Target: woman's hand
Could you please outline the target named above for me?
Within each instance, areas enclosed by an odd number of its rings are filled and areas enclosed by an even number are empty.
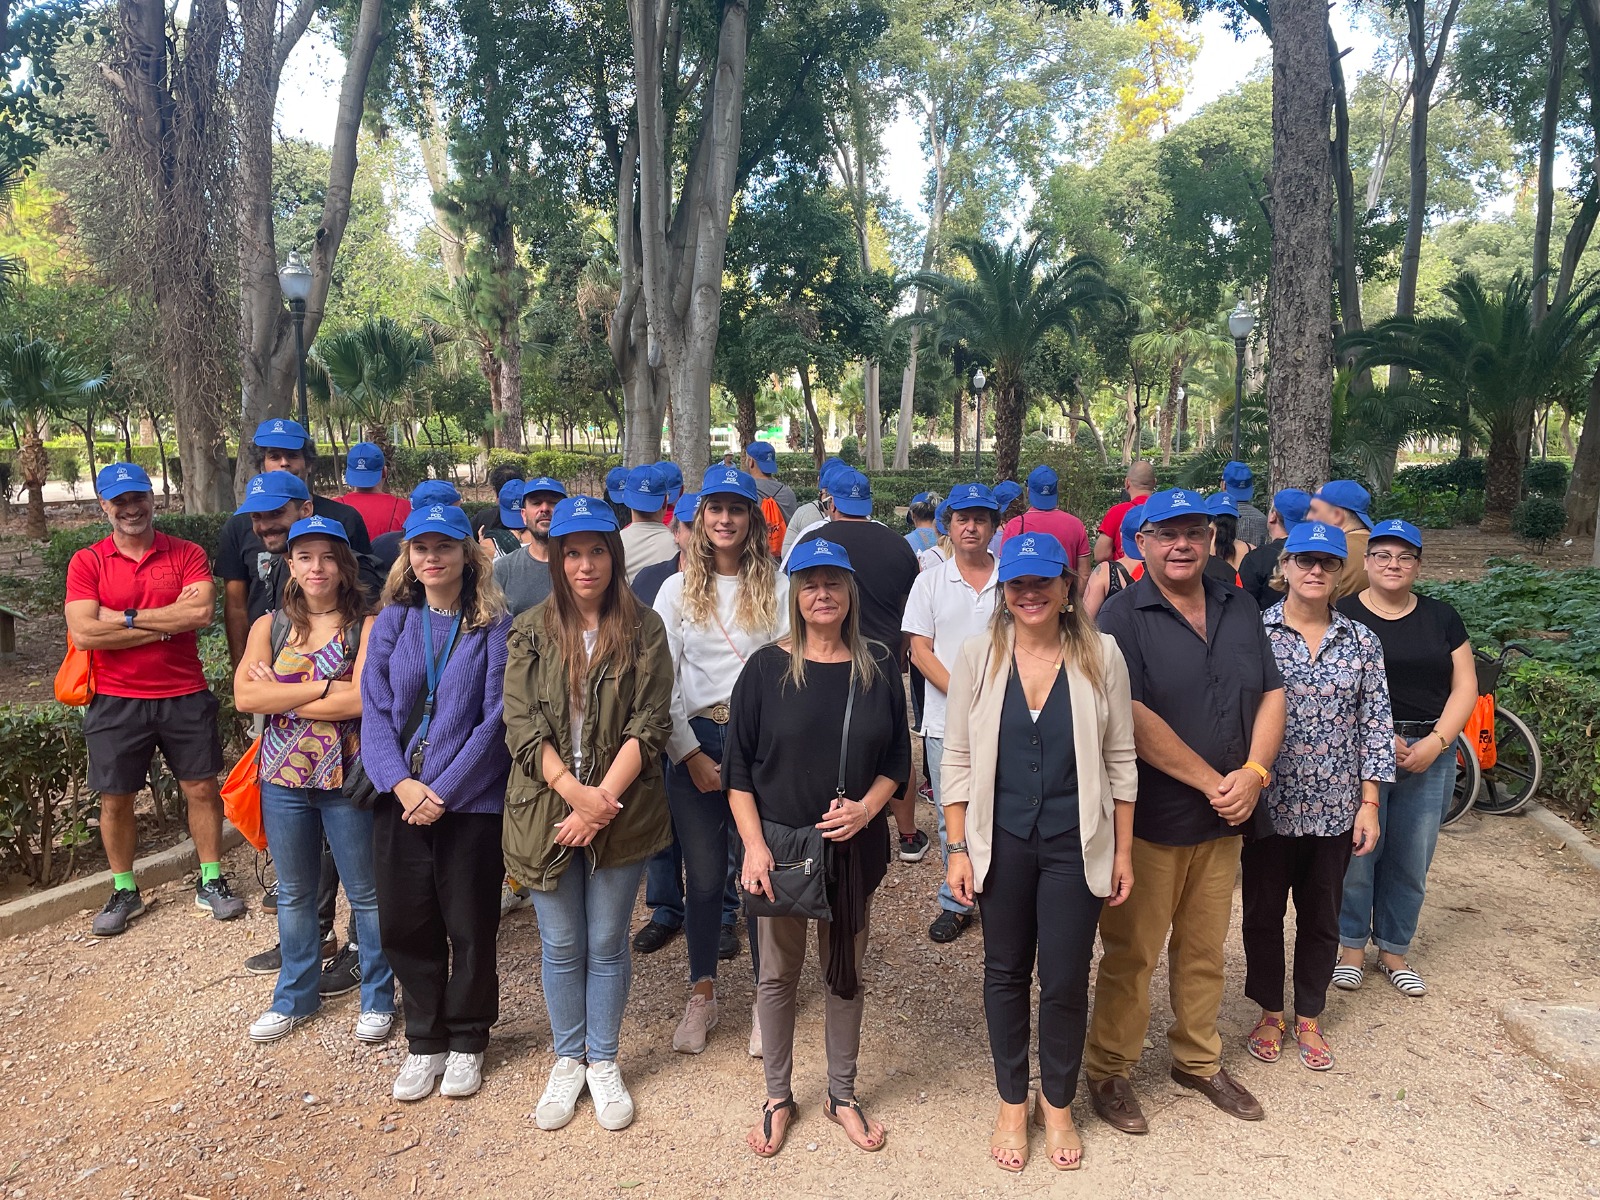
[[[1437,735],[1430,733],[1402,749],[1397,749],[1396,761],[1399,768],[1413,774],[1420,774],[1428,770],[1444,750]]]
[[[1369,853],[1376,847],[1380,833],[1377,805],[1362,803],[1356,816],[1352,833],[1353,851],[1354,856],[1363,856]]]
[[[1122,904],[1129,896],[1134,882],[1134,878],[1131,849],[1119,850],[1115,853],[1111,881],[1111,891],[1107,901],[1108,905],[1115,906]]]
[[[427,785],[408,777],[394,787],[394,794],[403,806],[404,820],[408,823],[421,825],[434,823],[445,813],[444,801]]]
[[[555,841],[558,845],[575,848],[588,846],[604,825],[588,822],[581,813],[575,810],[556,825]]]
[[[949,856],[947,867],[947,885],[958,904],[968,908],[972,907],[975,902],[973,888],[974,884],[972,864],[967,853],[957,851]]]
[[[581,815],[587,824],[593,826],[596,831],[610,822],[622,808],[621,804],[601,787],[580,784],[570,789],[571,794],[564,798],[570,809]]]
[[[816,826],[827,840],[842,841],[852,838],[868,825],[871,819],[871,812],[864,802],[844,797],[836,797],[832,802],[826,815]]]
[[[773,855],[762,837],[753,841],[746,840],[741,879],[741,885],[747,894],[765,897],[770,900],[775,899],[769,875],[774,864]]]
[[[254,682],[278,682],[275,670],[267,662],[258,660],[248,666],[246,673],[248,679]]]
[[[693,784],[701,793],[713,793],[722,791],[720,764],[702,750],[690,756],[685,764]]]

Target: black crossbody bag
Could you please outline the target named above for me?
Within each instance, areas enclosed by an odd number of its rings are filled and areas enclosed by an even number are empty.
[[[763,819],[763,835],[773,859],[773,865],[767,874],[774,898],[746,892],[747,912],[755,917],[796,917],[831,921],[832,912],[828,897],[828,884],[833,863],[833,846],[814,825],[796,828]],[[836,792],[836,797],[845,797],[845,772],[854,695],[853,685],[848,695],[844,718]]]

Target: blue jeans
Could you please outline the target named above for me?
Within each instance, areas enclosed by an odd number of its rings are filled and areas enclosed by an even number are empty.
[[[948,860],[946,823],[942,801],[942,763],[943,737],[924,736],[924,746],[927,771],[933,796],[938,825],[938,832],[942,858],[947,865]],[[971,913],[972,909],[957,902],[946,881],[941,880],[937,897],[941,910],[961,914]]]
[[[1395,783],[1379,783],[1380,838],[1375,849],[1366,856],[1352,858],[1345,875],[1340,917],[1340,943],[1347,948],[1364,948],[1370,939],[1382,951],[1404,956],[1414,936],[1424,898],[1426,879],[1438,838],[1442,818],[1448,807],[1455,784],[1456,758],[1453,750],[1443,752],[1425,772],[1415,774],[1399,770]]]
[[[618,1058],[620,1029],[631,981],[629,924],[644,868],[643,862],[591,870],[587,854],[577,856],[560,875],[555,891],[532,893],[542,947],[542,985],[557,1056],[596,1062],[615,1062]]]
[[[279,892],[277,918],[282,963],[270,1010],[294,1017],[307,1016],[319,1009],[320,941],[318,894],[324,837],[331,851],[355,920],[361,972],[361,1011],[391,1013],[395,1010],[393,973],[383,953],[378,919],[373,850],[373,815],[334,790],[288,788],[264,782],[261,787],[263,825],[277,873]]]
[[[685,878],[685,928],[691,983],[717,978],[719,944],[734,828],[726,792],[700,792],[695,786],[685,765],[674,765],[667,778],[668,801],[673,825],[682,854]],[[706,718],[691,718],[691,725],[703,752],[720,764],[724,752],[725,728]]]
[[[674,831],[673,843],[647,860],[645,871],[645,904],[651,911],[651,921],[674,930],[680,929],[684,922],[683,860],[681,846]],[[736,925],[740,911],[740,901],[735,884],[736,864],[731,862],[723,898],[723,926]],[[670,778],[672,770],[670,760],[663,759],[664,777]],[[730,854],[735,850],[732,837],[730,839]]]

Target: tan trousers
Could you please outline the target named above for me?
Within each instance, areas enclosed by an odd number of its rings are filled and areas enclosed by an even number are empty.
[[[809,926],[815,925],[820,964],[826,964],[831,940],[831,923],[800,918],[760,918],[755,921],[759,946],[760,976],[757,988],[756,1008],[762,1036],[763,1064],[769,1099],[787,1099],[790,1095],[798,985],[804,964]],[[854,1000],[843,1000],[824,987],[825,1046],[830,1095],[842,1100],[854,1098],[864,1001],[864,984]],[[861,971],[870,923],[870,909],[855,942],[856,970]]]
[[[1125,904],[1105,908],[1100,921],[1103,952],[1097,974],[1092,1021],[1085,1052],[1085,1073],[1091,1081],[1129,1076],[1140,1055],[1150,1018],[1149,984],[1164,942],[1168,943],[1169,997],[1174,1017],[1166,1035],[1172,1062],[1181,1071],[1200,1076],[1214,1075],[1221,1065],[1221,1040],[1217,1024],[1224,991],[1224,953],[1234,884],[1240,863],[1242,838],[1232,835],[1193,846],[1166,846],[1135,838],[1133,842],[1134,888]]]

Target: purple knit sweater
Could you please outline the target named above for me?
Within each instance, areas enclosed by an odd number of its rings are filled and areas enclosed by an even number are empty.
[[[510,764],[502,716],[509,616],[484,629],[461,634],[447,663],[438,689],[420,780],[434,789],[450,811],[482,813],[502,812]],[[452,621],[423,608],[392,604],[379,612],[370,633],[361,685],[363,707],[360,753],[370,780],[382,792],[410,776],[407,748],[400,745],[400,736],[419,697],[426,693],[424,621],[431,621],[434,647],[442,647]]]

